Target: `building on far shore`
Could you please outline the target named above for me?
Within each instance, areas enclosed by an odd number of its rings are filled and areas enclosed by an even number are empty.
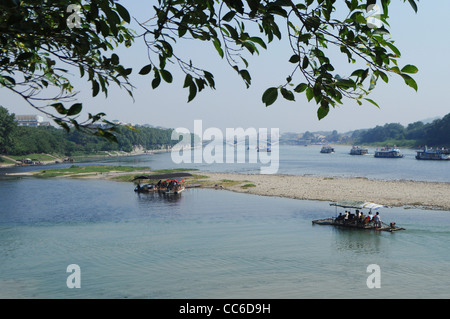
[[[34,115],[16,115],[16,120],[18,124],[18,126],[28,126],[32,127],[43,126],[50,126],[50,122],[44,122],[44,120],[42,116]]]

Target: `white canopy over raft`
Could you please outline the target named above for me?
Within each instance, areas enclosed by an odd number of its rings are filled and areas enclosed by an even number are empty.
[[[331,203],[330,206],[334,206],[346,208],[363,209],[363,208],[372,209],[378,209],[384,207],[384,205],[377,204],[372,202],[358,201],[340,201],[335,203]]]

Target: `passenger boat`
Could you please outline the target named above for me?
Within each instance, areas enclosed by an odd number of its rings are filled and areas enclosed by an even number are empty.
[[[320,152],[321,153],[334,153],[334,148],[330,146],[323,146]]]
[[[340,202],[331,203],[330,206],[335,206],[336,208],[335,217],[331,217],[323,219],[313,220],[312,223],[319,225],[329,225],[348,228],[367,230],[383,231],[394,232],[392,231],[404,230],[404,228],[399,227],[393,222],[387,224],[380,222],[377,226],[374,221],[367,218],[372,215],[372,210],[377,210],[385,206],[370,202],[354,201],[342,201]],[[344,209],[349,214],[342,214],[342,211],[338,216],[338,207]],[[368,209],[369,213],[367,215],[361,210]],[[363,214],[360,218],[357,217],[359,212]],[[355,213],[351,213],[351,209],[355,209]]]
[[[368,154],[368,149],[363,147],[357,146],[353,146],[351,150],[350,151],[350,155],[364,155]]]
[[[375,152],[374,157],[379,158],[403,158],[403,155],[398,148],[394,148],[384,147],[386,148],[381,148],[379,151],[378,148]]]
[[[134,191],[140,193],[146,193],[159,192],[165,194],[179,194],[185,190],[184,179],[183,180],[175,179],[168,179],[164,181],[160,181],[156,184],[145,184],[141,186],[139,183],[135,188]]]
[[[165,194],[179,194],[185,190],[184,181],[185,180],[170,179],[168,180],[167,180],[162,183],[165,187],[163,187],[160,191]]]
[[[426,146],[425,149],[417,151],[416,159],[421,160],[450,160],[450,154],[449,154],[447,149],[428,149]]]

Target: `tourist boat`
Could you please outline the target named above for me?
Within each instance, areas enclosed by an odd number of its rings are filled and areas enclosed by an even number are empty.
[[[334,148],[330,146],[323,146],[320,152],[321,153],[334,153]]]
[[[168,179],[166,180],[161,182],[161,181],[156,184],[145,184],[141,186],[139,183],[135,188],[134,191],[140,193],[150,193],[157,192],[165,194],[179,194],[185,190],[184,180],[172,179]]]
[[[382,222],[378,226],[372,221],[367,220],[370,213],[373,217],[372,210],[377,210],[385,206],[371,202],[353,201],[342,201],[340,202],[331,203],[330,206],[335,206],[336,208],[335,217],[331,217],[323,219],[313,220],[312,223],[319,225],[331,225],[341,227],[367,230],[386,231],[391,232],[400,230],[404,230],[404,228],[399,227],[393,222],[386,224]],[[350,213],[346,219],[342,212],[338,215],[338,207],[344,209]],[[364,218],[357,218],[358,211],[364,214]],[[363,212],[364,208],[370,210],[367,215]],[[355,209],[355,212],[351,213],[351,209]]]
[[[416,159],[421,160],[450,160],[450,154],[449,154],[447,149],[428,149],[426,146],[425,149],[417,151]]]
[[[350,151],[350,155],[364,155],[368,154],[368,149],[363,147],[357,146],[353,146],[351,150]]]
[[[183,191],[185,190],[184,181],[185,180],[170,179],[163,182],[160,191],[165,194],[179,194]]]
[[[374,157],[379,158],[403,158],[403,155],[398,148],[394,148],[384,147],[386,148],[381,148],[379,151],[378,148],[375,152]]]
[[[145,184],[141,186],[139,183],[135,188],[134,191],[137,192],[142,193],[146,193],[157,192],[158,190],[154,184]]]

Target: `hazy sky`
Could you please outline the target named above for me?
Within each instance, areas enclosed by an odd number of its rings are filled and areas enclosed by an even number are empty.
[[[132,83],[137,87],[134,91],[134,102],[125,91],[111,85],[107,100],[101,94],[92,99],[90,85],[75,78],[74,83],[81,92],[78,97],[84,106],[84,113],[106,112],[109,120],[118,120],[139,124],[149,124],[173,128],[186,127],[192,131],[194,120],[202,120],[204,129],[210,127],[279,128],[281,132],[298,132],[336,129],[342,132],[394,122],[405,125],[412,122],[438,116],[443,116],[450,112],[447,98],[450,91],[450,80],[448,74],[450,70],[450,25],[448,21],[450,1],[446,0],[423,1],[419,2],[419,10],[416,15],[409,4],[396,0],[390,6],[390,32],[402,54],[399,65],[414,64],[419,68],[419,73],[414,75],[419,87],[418,93],[406,85],[399,76],[391,76],[388,85],[380,80],[376,89],[369,97],[375,100],[380,106],[380,110],[368,102],[360,106],[353,100],[344,100],[344,105],[331,110],[326,118],[319,121],[316,114],[317,106],[314,102],[308,103],[305,96],[296,94],[296,102],[286,101],[281,97],[268,108],[261,101],[262,94],[266,88],[284,83],[284,79],[290,74],[292,65],[288,61],[292,53],[286,42],[274,40],[267,50],[261,49],[260,54],[249,58],[252,84],[249,90],[234,70],[218,56],[212,44],[194,42],[183,47],[183,57],[192,58],[193,63],[212,71],[215,76],[216,90],[206,89],[197,95],[194,101],[187,103],[188,91],[182,88],[184,76],[177,71],[178,65],[166,67],[176,77],[172,84],[162,83],[155,91],[151,87],[152,74],[145,76],[132,75]],[[131,48],[117,51],[122,63],[132,66],[135,74],[148,63],[146,49],[140,39]],[[23,101],[2,89],[0,93],[0,104],[17,114],[39,114]],[[126,0],[121,1],[140,22],[153,15],[152,0]],[[352,65],[354,69],[364,67]]]

